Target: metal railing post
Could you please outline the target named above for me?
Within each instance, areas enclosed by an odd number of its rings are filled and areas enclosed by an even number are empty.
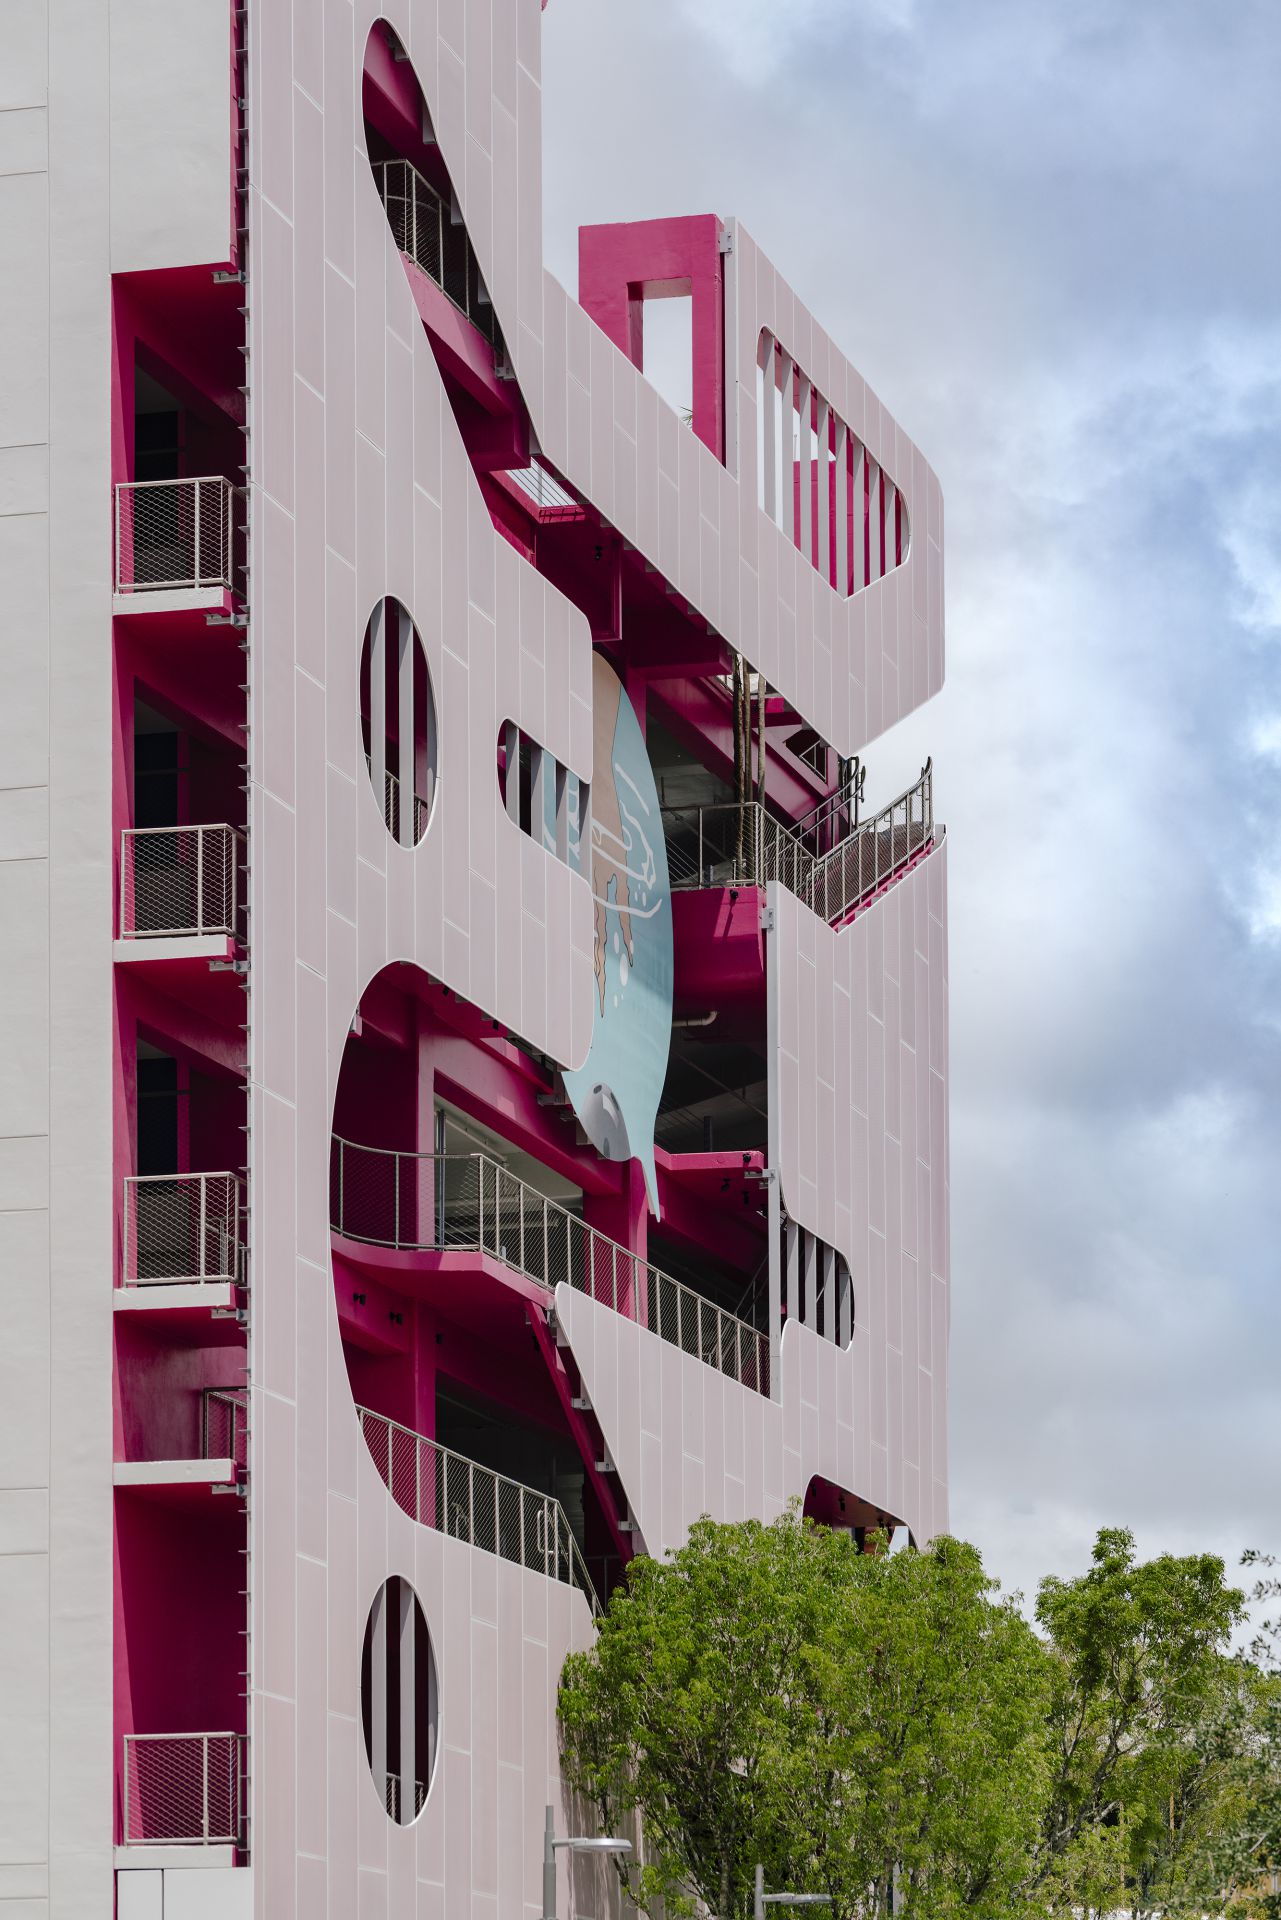
[[[201,482],[197,479],[194,484],[194,533],[193,574],[195,586],[198,590],[202,586],[201,563]]]
[[[201,1738],[202,1764],[202,1823],[203,1837],[206,1845],[210,1839],[209,1829],[210,1825],[209,1812],[209,1781],[208,1777],[209,1759],[209,1736],[204,1734]]]
[[[198,1257],[198,1275],[203,1280],[206,1276],[207,1242],[207,1181],[204,1175],[198,1177],[199,1200],[198,1215],[199,1250]]]
[[[196,827],[196,932],[201,933],[204,929],[204,905],[203,882],[204,848],[204,828]]]

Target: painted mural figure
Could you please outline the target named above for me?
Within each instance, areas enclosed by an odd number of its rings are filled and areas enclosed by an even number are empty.
[[[659,1213],[654,1159],[654,1130],[667,1067],[670,1040],[674,967],[670,886],[659,799],[642,731],[632,704],[614,671],[598,653],[593,660],[593,766],[590,878],[594,901],[593,963],[597,989],[591,1048],[582,1069],[563,1073],[565,1088],[586,1134],[606,1160],[641,1160],[652,1210]]]

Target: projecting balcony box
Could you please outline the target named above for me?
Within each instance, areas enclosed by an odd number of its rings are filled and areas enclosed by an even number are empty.
[[[118,1494],[124,1492],[176,1506],[201,1506],[219,1494],[244,1493],[248,1468],[248,1394],[241,1388],[206,1388],[201,1393],[200,1452],[193,1457],[115,1461],[112,1479]]]
[[[240,532],[236,520],[241,491],[222,475],[165,480],[122,482],[114,487],[114,547],[113,612],[117,615],[213,615],[230,622],[233,614],[233,595],[238,592]]]
[[[142,1316],[170,1333],[209,1343],[242,1339],[247,1261],[244,1183],[238,1175],[226,1172],[130,1177],[123,1182],[121,1277],[113,1298],[115,1312]]]
[[[123,1734],[121,1789],[121,1843],[115,1852],[120,1920],[153,1920],[158,1914],[215,1912],[230,1919],[253,1910],[249,1869],[231,1872],[247,1844],[248,1788],[248,1739],[242,1733],[184,1731]],[[191,1905],[184,1901],[186,1883],[176,1882],[177,1870],[196,1872],[202,1869],[220,1869],[215,1907],[193,1880]]]
[[[247,928],[247,851],[245,834],[229,825],[218,823],[125,830],[121,833],[118,936],[113,947],[114,960],[156,973],[158,985],[186,999],[196,998],[213,1017],[228,1020],[244,1018],[229,997],[235,977],[244,971]]]

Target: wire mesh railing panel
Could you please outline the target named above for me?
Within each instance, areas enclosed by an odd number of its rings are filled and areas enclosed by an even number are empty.
[[[388,1772],[385,1779],[385,1802],[386,1810],[390,1817],[398,1823],[402,1822],[401,1807],[401,1781],[398,1773]],[[413,1819],[417,1818],[425,1805],[427,1794],[427,1783],[420,1779],[414,1782],[415,1793]]]
[[[832,925],[841,920],[867,895],[875,892],[922,851],[933,837],[933,764],[928,762],[916,784],[865,821],[850,825],[833,844],[828,844],[841,829],[845,799],[834,796],[827,812],[815,810],[799,828],[790,828],[769,815],[759,802],[725,803],[694,809],[663,809],[671,886],[675,889],[767,884],[775,880]]]
[[[235,487],[223,475],[161,481],[119,483],[115,489],[115,592],[233,588],[235,537],[234,514]]]
[[[454,1452],[387,1417],[360,1406],[357,1414],[372,1460],[397,1505],[419,1523],[450,1535],[478,1549],[582,1590],[595,1612],[598,1608],[597,1597],[567,1515],[558,1500]]]
[[[124,1735],[123,1839],[129,1845],[189,1844],[243,1844],[247,1742],[244,1735],[228,1733]]]
[[[463,224],[443,195],[407,160],[395,159],[373,163],[373,174],[397,248],[417,265],[497,349],[501,344],[496,319],[485,288],[478,261]]]
[[[246,1389],[204,1389],[202,1395],[202,1458],[214,1460],[230,1459],[238,1467],[248,1467],[248,1427],[249,1397]]]
[[[244,924],[246,843],[243,835],[225,824],[124,830],[121,843],[121,900],[120,933],[123,938],[212,934],[244,939]]]
[[[562,1282],[632,1318],[727,1372],[756,1383],[760,1365],[752,1355],[761,1336],[752,1326],[656,1269],[483,1154],[421,1155],[362,1147],[334,1135],[331,1148],[331,1224],[335,1233],[370,1244],[404,1249],[483,1252],[552,1291]]]
[[[123,1186],[122,1284],[222,1281],[244,1284],[246,1265],[243,1182],[232,1172],[128,1177]]]

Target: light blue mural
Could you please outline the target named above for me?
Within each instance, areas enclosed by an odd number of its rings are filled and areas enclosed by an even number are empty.
[[[659,1214],[653,1150],[655,1123],[667,1069],[673,1002],[673,931],[669,876],[658,794],[641,729],[630,700],[610,666],[597,654],[594,660],[594,773],[591,792],[590,880],[595,904],[594,947],[596,994],[592,1043],[583,1068],[563,1074],[566,1091],[583,1129],[605,1159],[641,1161],[652,1211]]]

